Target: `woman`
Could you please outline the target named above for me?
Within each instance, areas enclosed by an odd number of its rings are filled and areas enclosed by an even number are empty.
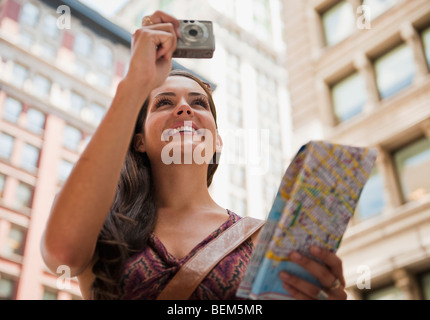
[[[209,195],[208,188],[217,167],[217,156],[222,147],[222,139],[217,135],[216,114],[210,91],[199,79],[182,72],[171,72],[171,60],[179,33],[179,23],[174,17],[158,11],[143,20],[143,27],[133,34],[132,56],[128,73],[118,86],[116,94],[110,107],[88,146],[81,156],[54,203],[42,241],[42,255],[48,267],[55,272],[60,265],[69,266],[72,276],[77,276],[83,299],[155,299],[183,265],[207,243],[241,220],[238,215],[219,206]],[[322,250],[314,253],[326,266],[295,254],[291,258],[314,274],[327,289],[323,290],[305,281],[285,273],[280,273],[280,280],[291,294],[298,299],[346,299],[341,261],[335,254]],[[245,241],[222,261],[205,277],[189,299],[234,299],[236,291],[250,258],[257,233]],[[171,160],[179,153],[180,162]],[[197,155],[206,161],[196,161]]]

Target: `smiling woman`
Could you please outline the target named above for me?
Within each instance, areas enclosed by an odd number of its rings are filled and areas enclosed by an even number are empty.
[[[170,15],[158,11],[143,21],[145,25],[134,33],[129,71],[119,85],[109,109],[54,202],[42,241],[42,255],[48,267],[55,272],[59,266],[69,266],[72,277],[77,276],[84,299],[178,299],[178,295],[183,299],[238,299],[236,292],[250,260],[256,238],[263,221],[247,217],[243,218],[228,209],[222,207],[213,200],[208,190],[217,167],[223,140],[217,133],[216,111],[210,90],[206,84],[196,77],[184,71],[172,71],[172,58],[179,35],[179,21]],[[322,249],[318,257],[324,264],[302,260],[308,270],[329,288],[336,278],[342,283],[327,294],[327,298],[342,299],[346,297],[340,259],[335,254]],[[297,298],[316,299],[321,289],[303,280],[292,276],[280,283],[296,287]],[[163,157],[169,148],[183,157],[191,156],[189,163],[183,161],[167,163]],[[162,139],[167,135],[173,141]]]

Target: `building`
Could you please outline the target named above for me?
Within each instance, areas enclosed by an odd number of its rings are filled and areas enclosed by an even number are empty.
[[[224,143],[220,164],[210,189],[211,194],[217,202],[243,216],[265,218],[269,212],[275,195],[291,154],[291,132],[289,102],[285,64],[285,46],[283,38],[283,24],[281,19],[282,1],[276,0],[257,0],[247,1],[233,0],[165,1],[131,0],[123,6],[114,19],[117,24],[132,32],[141,25],[142,17],[159,10],[169,13],[179,19],[209,20],[213,22],[216,48],[212,59],[176,59],[180,64],[192,69],[216,83],[217,87],[214,98],[217,109],[219,131]]]
[[[376,147],[379,153],[375,168],[362,193],[358,209],[346,232],[339,251],[343,264],[350,299],[430,299],[430,80],[430,2],[426,0],[306,0],[302,1],[286,0],[284,4],[285,38],[287,45],[287,62],[295,147],[311,139],[323,139],[337,143]]]
[[[54,198],[69,174],[71,169],[88,142],[110,104],[118,83],[126,72],[130,54],[131,34],[77,1],[33,0],[7,0],[0,3],[0,227],[0,299],[80,299],[80,291],[75,280],[69,281],[67,271],[60,268],[57,275],[51,274],[45,266],[40,254],[40,240]],[[174,68],[185,68],[175,62]]]

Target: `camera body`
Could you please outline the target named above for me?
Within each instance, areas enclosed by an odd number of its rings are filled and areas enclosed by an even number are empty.
[[[174,58],[212,58],[215,50],[215,38],[213,32],[212,22],[203,20],[179,20],[180,26],[180,37],[177,42],[177,47],[173,55]]]

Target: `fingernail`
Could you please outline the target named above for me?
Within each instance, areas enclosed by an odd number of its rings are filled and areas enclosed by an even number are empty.
[[[317,246],[312,246],[311,249],[312,253],[316,254],[320,254],[321,253],[321,249]]]
[[[301,259],[301,255],[299,253],[295,252],[294,251],[291,255],[292,260],[297,261],[299,261]]]
[[[286,280],[290,279],[291,277],[287,272],[283,271],[284,272],[280,272],[280,275],[281,279]]]

